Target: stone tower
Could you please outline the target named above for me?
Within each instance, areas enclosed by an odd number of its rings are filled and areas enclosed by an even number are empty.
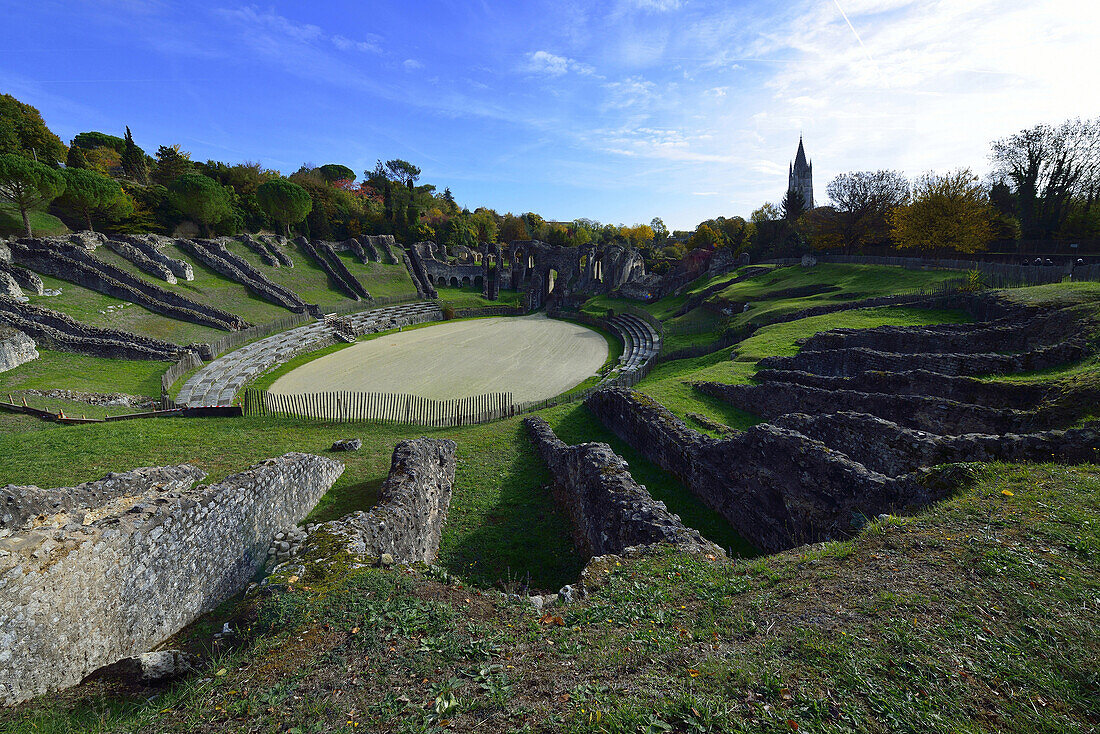
[[[806,210],[814,208],[812,176],[812,163],[808,162],[804,149],[801,134],[795,160],[789,167],[789,181],[788,190],[793,190],[801,194],[805,203]]]

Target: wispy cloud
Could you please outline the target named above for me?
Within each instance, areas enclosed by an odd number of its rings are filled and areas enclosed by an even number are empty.
[[[552,76],[561,76],[571,72],[586,76],[594,74],[595,69],[591,66],[566,57],[557,55],[544,50],[527,53],[524,69],[529,72],[538,73]]]

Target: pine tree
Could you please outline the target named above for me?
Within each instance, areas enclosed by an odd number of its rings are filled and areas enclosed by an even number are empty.
[[[72,169],[89,169],[88,162],[81,148],[73,144],[69,149],[66,160],[66,167]]]
[[[127,125],[125,137],[125,147],[121,159],[121,164],[126,175],[138,183],[144,185],[148,185],[148,171],[144,153],[134,142],[129,128]]]
[[[788,190],[781,204],[784,217],[787,221],[794,222],[805,212],[805,201],[802,194],[792,188]]]

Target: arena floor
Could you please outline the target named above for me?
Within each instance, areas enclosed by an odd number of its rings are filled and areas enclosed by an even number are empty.
[[[291,394],[332,391],[403,393],[434,399],[451,399],[496,392],[511,392],[515,402],[545,399],[563,393],[596,373],[608,357],[608,344],[601,334],[582,326],[537,314],[523,317],[499,317],[452,322],[396,333],[366,341],[312,361],[281,377],[269,389],[270,393]]]

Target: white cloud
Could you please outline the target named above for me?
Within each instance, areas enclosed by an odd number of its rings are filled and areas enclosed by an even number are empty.
[[[413,71],[418,69],[423,68],[423,64],[419,61],[415,59],[410,58],[403,61],[403,67],[408,71]]]
[[[527,53],[526,71],[545,74],[551,76],[561,76],[571,71],[583,75],[591,75],[595,72],[593,67],[569,58],[551,53],[543,50]]]
[[[338,34],[331,37],[331,40],[334,46],[341,50],[353,50],[372,53],[380,53],[381,49],[377,38],[366,40],[355,41],[344,36]]]

